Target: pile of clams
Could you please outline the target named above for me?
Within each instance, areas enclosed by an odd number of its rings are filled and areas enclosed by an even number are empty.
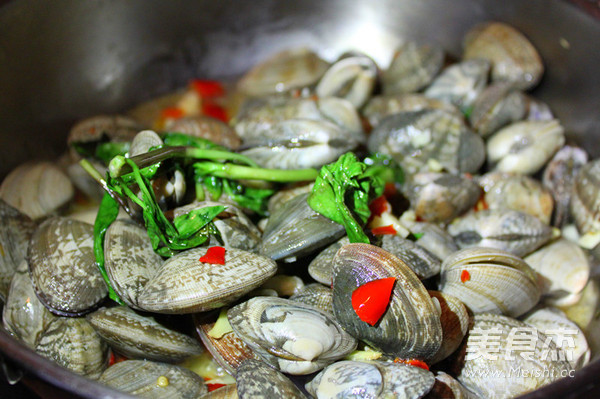
[[[255,66],[236,84],[232,95],[219,94],[215,104],[232,117],[226,122],[208,114],[201,105],[208,100],[192,85],[176,94],[143,104],[126,114],[94,116],[77,123],[68,135],[69,150],[58,162],[25,163],[8,175],[0,187],[0,292],[3,327],[24,345],[78,374],[140,397],[159,398],[390,398],[504,398],[515,397],[562,378],[570,378],[589,361],[599,343],[592,334],[600,291],[591,278],[600,256],[600,160],[589,160],[585,151],[566,141],[563,128],[547,106],[526,93],[541,80],[544,69],[541,57],[525,36],[503,23],[491,22],[473,27],[464,38],[462,56],[454,60],[435,44],[407,42],[398,48],[387,70],[363,53],[349,52],[330,63],[306,48],[283,51]],[[108,287],[97,265],[95,218],[102,190],[77,163],[85,157],[101,176],[109,166],[95,156],[76,151],[98,141],[128,146],[128,156],[140,156],[161,145],[164,132],[176,132],[210,140],[245,156],[265,169],[320,168],[348,152],[386,154],[403,168],[405,181],[388,188],[364,228],[371,243],[351,243],[341,225],[317,213],[307,203],[312,184],[277,185],[263,218],[226,196],[190,200],[191,185],[181,169],[153,179],[152,188],[166,216],[172,218],[219,204],[226,208],[213,222],[218,234],[204,244],[165,258],[156,253],[135,203],[126,204],[101,241],[107,280],[123,304],[107,299]],[[390,293],[372,292],[369,296],[385,302],[381,315],[373,323],[365,321],[355,306],[355,293],[367,284],[392,278]],[[226,249],[222,264],[203,260],[216,245]]]

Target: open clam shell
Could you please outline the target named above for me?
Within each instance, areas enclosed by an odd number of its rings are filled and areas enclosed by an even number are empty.
[[[356,340],[342,329],[341,325],[332,316],[312,306],[286,299],[271,297],[255,297],[232,308],[228,312],[228,318],[231,326],[241,339],[273,367],[284,372],[296,375],[310,374],[345,356],[354,350],[357,344]]]
[[[431,359],[439,349],[442,339],[442,330],[439,311],[434,304],[427,291],[416,275],[403,260],[378,247],[367,244],[347,244],[339,250],[334,260],[333,283],[333,303],[335,316],[345,330],[355,337],[384,353],[403,358]],[[387,310],[376,325],[372,326],[361,320],[353,309],[351,298],[353,291],[367,282],[395,276],[396,280]]]
[[[198,260],[207,253],[208,248],[194,248],[180,253],[167,260],[161,269],[146,285],[138,297],[138,306],[144,310],[160,313],[192,313],[214,309],[233,302],[245,294],[258,287],[276,272],[277,266],[274,261],[264,256],[233,248],[227,248],[223,265],[203,263]]]
[[[454,352],[460,345],[468,330],[471,319],[466,307],[457,297],[438,291],[429,291],[430,296],[438,301],[441,311],[440,319],[443,332],[443,340],[441,345],[434,357],[430,360],[431,364],[437,363],[444,359]]]
[[[442,292],[455,296],[475,313],[493,313],[502,314],[513,317],[518,317],[534,307],[540,299],[541,291],[535,271],[520,258],[508,252],[496,249],[478,247],[465,249],[458,251],[444,260],[441,273],[440,288]]]
[[[28,250],[28,259],[31,278],[37,295],[41,302],[50,309],[53,313],[70,316],[83,314],[94,308],[107,294],[106,285],[97,267],[93,249],[93,226],[85,223],[62,217],[54,217],[47,220],[40,225],[31,238]]]
[[[575,180],[571,200],[570,209],[578,229],[582,234],[590,232],[596,232],[600,231],[600,160],[594,160],[582,166]]]
[[[299,399],[305,399],[306,397],[296,386],[291,380],[278,371],[259,360],[247,360],[236,370],[236,383],[238,395],[241,398],[267,399],[274,398]]]

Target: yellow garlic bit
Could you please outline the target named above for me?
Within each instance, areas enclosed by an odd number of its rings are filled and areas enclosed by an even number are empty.
[[[157,386],[160,387],[166,387],[169,385],[169,381],[167,377],[165,376],[159,376],[157,380]]]

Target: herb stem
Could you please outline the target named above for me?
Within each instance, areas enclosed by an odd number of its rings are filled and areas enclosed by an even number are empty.
[[[232,179],[257,180],[261,180],[273,182],[290,182],[314,180],[319,174],[318,170],[311,168],[306,169],[286,170],[259,168],[233,164],[229,163],[201,162],[197,162],[193,166],[203,174],[209,174],[216,177]]]

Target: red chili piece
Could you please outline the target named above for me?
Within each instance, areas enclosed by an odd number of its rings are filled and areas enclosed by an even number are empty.
[[[381,216],[382,213],[387,211],[388,209],[387,200],[384,194],[383,196],[378,197],[372,201],[369,205],[369,208],[371,212],[371,216]]]
[[[184,111],[179,108],[173,107],[169,107],[162,110],[161,116],[164,118],[176,119],[180,118],[184,116]]]
[[[199,258],[199,261],[203,263],[225,265],[225,256],[226,248],[218,246],[209,247],[205,255]]]
[[[465,270],[464,269],[461,273],[461,282],[464,283],[467,281],[469,281],[471,276],[470,275],[469,271]]]
[[[220,120],[226,123],[228,123],[228,117],[224,108],[218,105],[209,103],[203,103],[202,106],[202,110],[203,114]]]
[[[379,321],[385,312],[390,301],[390,298],[395,281],[395,277],[389,277],[368,282],[355,289],[351,298],[352,307],[361,320],[373,326]]]
[[[429,370],[429,366],[424,362],[420,360],[416,359],[402,359],[396,358],[393,363],[403,363],[411,366],[418,367],[423,368],[421,369]]]
[[[208,383],[206,384],[209,392],[211,392],[224,386],[225,386],[225,384],[215,383]]]
[[[386,226],[377,227],[373,229],[372,230],[372,234],[375,235],[393,235],[397,234],[397,232],[393,226],[394,225],[388,225]]]
[[[385,184],[384,189],[384,194],[383,194],[386,198],[390,198],[397,194],[397,189],[395,184],[389,182]]]
[[[195,79],[191,81],[191,86],[197,93],[201,97],[205,98],[223,96],[225,93],[223,86],[217,81]]]

